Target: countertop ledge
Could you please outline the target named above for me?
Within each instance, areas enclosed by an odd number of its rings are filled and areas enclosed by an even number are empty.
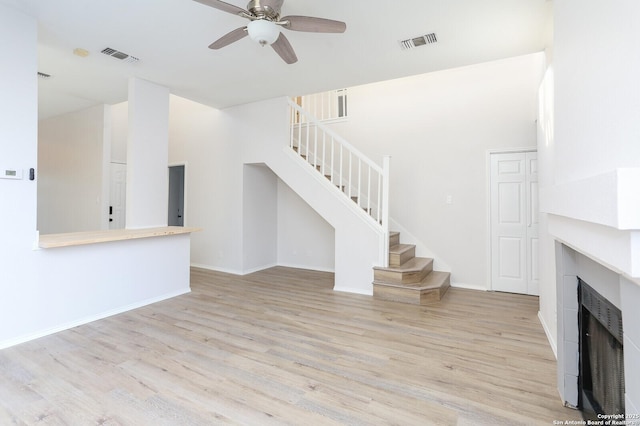
[[[94,231],[52,234],[45,234],[39,236],[38,246],[43,249],[52,248],[74,246],[135,239],[166,236],[185,234],[200,231],[202,228],[171,226],[161,227],[135,229],[125,229]]]

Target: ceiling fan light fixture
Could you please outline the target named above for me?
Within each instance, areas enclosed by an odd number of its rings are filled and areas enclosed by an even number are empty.
[[[278,39],[280,32],[279,28],[274,22],[264,19],[258,19],[250,22],[247,26],[248,33],[251,39],[263,46],[273,44]]]

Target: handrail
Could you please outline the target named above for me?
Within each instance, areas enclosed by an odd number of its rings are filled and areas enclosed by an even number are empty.
[[[294,102],[289,99],[288,101],[291,108],[300,113],[300,115],[308,118],[310,120],[305,123],[295,123],[301,125],[306,124],[310,124],[322,130],[358,157],[364,161],[374,169],[380,173],[383,172],[382,168],[375,163],[347,141],[323,123],[312,114],[306,111]]]

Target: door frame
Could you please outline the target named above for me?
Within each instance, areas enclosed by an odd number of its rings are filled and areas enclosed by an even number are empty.
[[[187,160],[182,162],[172,162],[167,165],[167,185],[169,185],[170,173],[170,167],[184,166],[183,199],[183,227],[187,227],[187,210],[188,202],[187,198],[188,178],[188,164]],[[169,200],[167,195],[167,205],[166,209],[168,212],[168,206]]]
[[[486,151],[486,191],[485,195],[486,203],[486,258],[485,260],[487,267],[486,275],[487,291],[494,291],[492,279],[492,247],[491,208],[491,156],[495,154],[521,153],[536,152],[538,151],[537,146],[532,146],[528,147],[492,149]]]

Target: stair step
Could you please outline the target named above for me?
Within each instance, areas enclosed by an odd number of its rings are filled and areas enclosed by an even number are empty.
[[[400,233],[398,232],[393,231],[389,232],[389,247],[392,247],[399,244],[400,240]]]
[[[405,244],[396,244],[398,245],[391,246],[389,250],[389,266],[399,266],[406,262],[415,257],[415,245]]]
[[[373,281],[374,297],[378,299],[420,305],[426,305],[440,301],[450,286],[450,272],[432,271],[419,283],[404,284],[392,283],[381,281]]]
[[[390,266],[386,268],[382,267],[374,267],[374,281],[379,282],[383,282],[391,284],[409,284],[420,283],[433,269],[433,259],[427,258],[415,257],[398,266]]]

